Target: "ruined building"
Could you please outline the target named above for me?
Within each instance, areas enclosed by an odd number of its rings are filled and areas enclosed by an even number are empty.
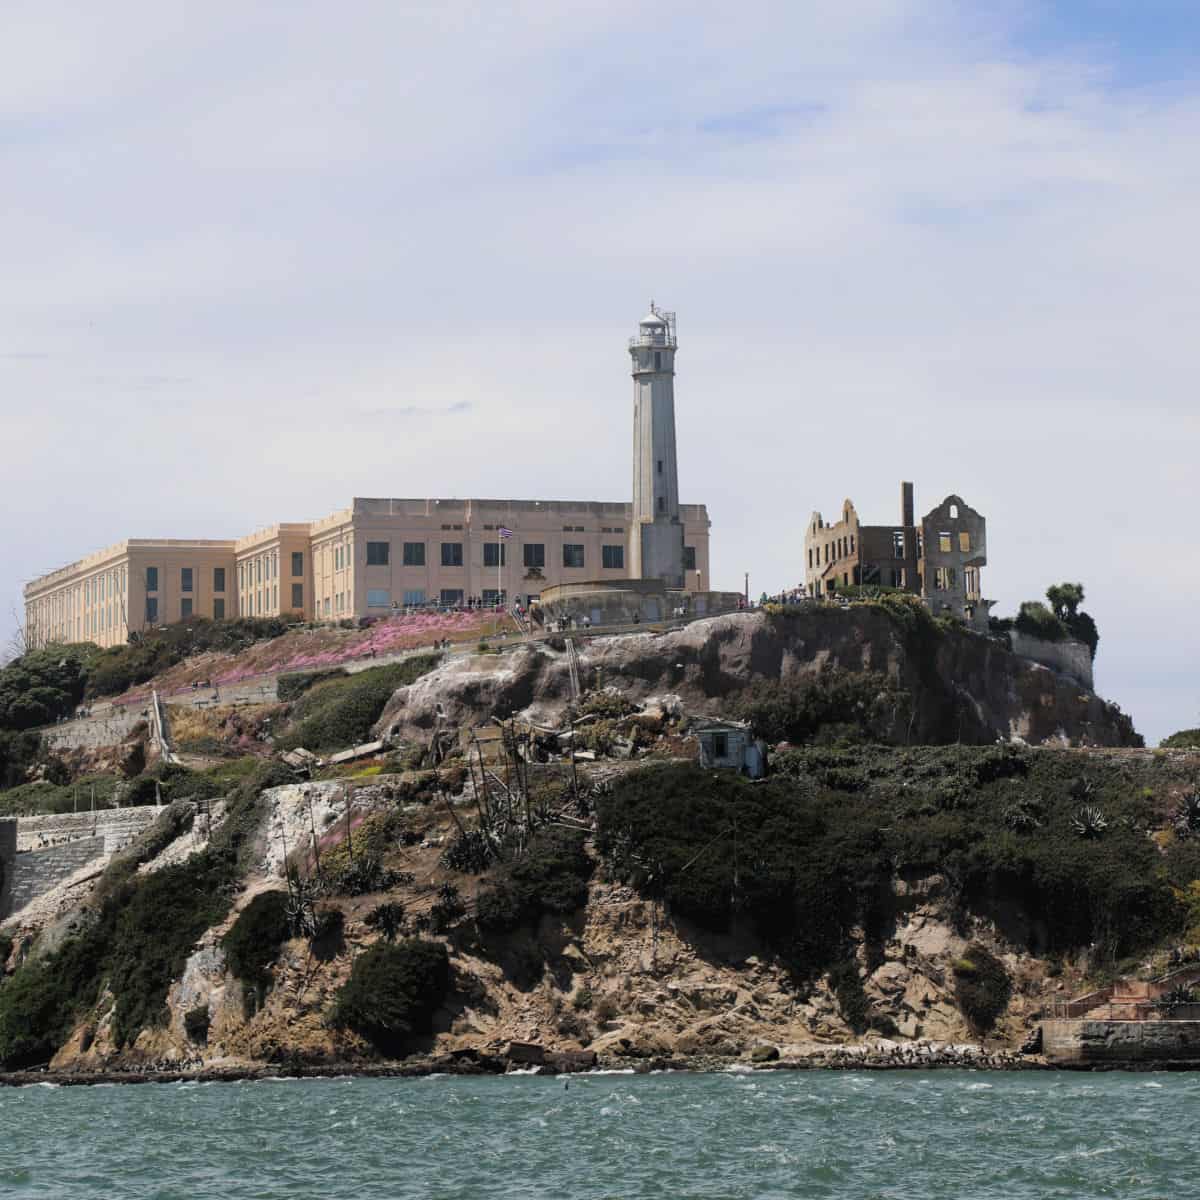
[[[827,525],[819,511],[812,514],[805,535],[806,586],[810,597],[831,598],[848,587],[861,585],[899,588],[923,597],[935,614],[950,614],[986,632],[990,601],[982,599],[981,570],[986,564],[986,520],[954,494],[924,516],[919,524],[915,522],[913,483],[901,483],[901,511],[898,525],[863,526],[850,499],[846,499],[838,522]]]

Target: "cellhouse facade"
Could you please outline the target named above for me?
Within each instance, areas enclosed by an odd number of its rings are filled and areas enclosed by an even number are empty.
[[[131,633],[192,618],[225,619],[237,616],[291,616],[298,620],[335,620],[379,615],[415,605],[509,604],[537,598],[545,588],[562,584],[647,578],[692,592],[710,590],[709,520],[705,504],[680,504],[674,406],[675,317],[652,306],[628,346],[634,383],[632,501],[356,498],[347,507],[317,521],[275,524],[233,540],[127,539],[31,581],[24,589],[26,643],[33,647],[55,642],[91,641],[104,646],[122,644]]]

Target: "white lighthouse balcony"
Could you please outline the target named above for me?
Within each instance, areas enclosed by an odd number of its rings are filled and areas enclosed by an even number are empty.
[[[643,329],[639,334],[629,339],[629,350],[635,350],[641,348],[677,348],[676,337],[672,331],[664,326],[657,328]]]

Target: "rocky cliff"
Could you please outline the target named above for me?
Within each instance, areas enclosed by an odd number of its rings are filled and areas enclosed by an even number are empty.
[[[1012,653],[1005,642],[934,622],[913,606],[858,605],[733,614],[698,621],[674,632],[585,639],[577,642],[584,685],[617,687],[635,702],[666,693],[677,696],[687,712],[720,714],[735,694],[757,681],[814,678],[830,667],[883,674],[907,694],[911,703],[890,733],[893,741],[914,744],[959,742],[979,744],[1016,738],[1032,744],[1130,746],[1142,744],[1128,716],[1068,678]],[[378,730],[423,739],[438,721],[469,726],[489,721],[493,715],[526,717],[536,723],[557,724],[572,696],[568,660],[564,642],[526,644],[500,655],[482,654],[451,662],[398,692],[380,720]]]

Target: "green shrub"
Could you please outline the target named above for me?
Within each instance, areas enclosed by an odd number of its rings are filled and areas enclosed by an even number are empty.
[[[386,942],[393,942],[406,928],[406,910],[402,902],[385,902],[372,909],[363,920],[368,928],[376,929]]]
[[[1173,749],[1200,749],[1200,729],[1189,729],[1178,731],[1160,741],[1160,748]]]
[[[21,731],[53,722],[62,716],[68,716],[83,700],[88,660],[96,649],[86,644],[54,645],[28,652],[0,668],[0,730]]]
[[[277,699],[282,702],[291,702],[318,683],[329,679],[347,677],[348,673],[341,666],[323,669],[292,673],[279,676],[277,680]]]
[[[1039,601],[1025,601],[1021,605],[1013,626],[1016,630],[1029,636],[1046,641],[1054,642],[1066,639],[1070,635],[1065,625],[1046,605]]]
[[[585,833],[552,825],[543,829],[536,835],[523,856],[499,869],[495,884],[478,894],[475,917],[482,928],[495,931],[506,931],[537,921],[542,914],[567,915],[586,903],[588,881],[594,866],[584,849]]]
[[[387,703],[397,689],[411,683],[437,665],[437,655],[422,655],[397,664],[378,667],[341,678],[333,678],[313,684],[295,703],[288,726],[276,740],[276,745],[285,750],[302,746],[315,752],[337,750],[371,740],[372,727],[382,714]]]
[[[797,743],[807,742],[832,731],[836,737],[854,741],[888,741],[893,727],[910,705],[910,697],[884,674],[865,672],[848,672],[830,668],[811,680],[766,680],[753,684],[734,699],[732,707],[736,715],[749,722],[755,734],[770,742],[789,741]]]
[[[397,944],[378,942],[356,958],[348,982],[339,990],[332,1018],[333,1025],[352,1029],[385,1055],[398,1058],[410,1048],[413,1036],[430,1031],[432,1016],[445,998],[449,985],[449,964],[446,948],[443,944],[411,938]]]
[[[0,790],[16,787],[26,780],[30,770],[37,762],[41,753],[41,740],[38,734],[28,731],[13,731],[0,729]]]
[[[1011,981],[1003,964],[982,945],[974,943],[967,947],[965,957],[956,961],[953,967],[956,999],[962,1012],[975,1030],[982,1032],[989,1031],[1007,1007],[1011,992]]]
[[[260,1008],[272,979],[268,969],[277,959],[281,948],[292,934],[287,893],[282,891],[268,891],[255,896],[243,910],[223,940],[228,964],[233,974],[252,990],[248,995],[253,997],[250,1013]]]
[[[11,934],[0,932],[0,973],[2,975],[13,948],[14,940]],[[3,867],[0,863],[0,885],[3,885]]]

